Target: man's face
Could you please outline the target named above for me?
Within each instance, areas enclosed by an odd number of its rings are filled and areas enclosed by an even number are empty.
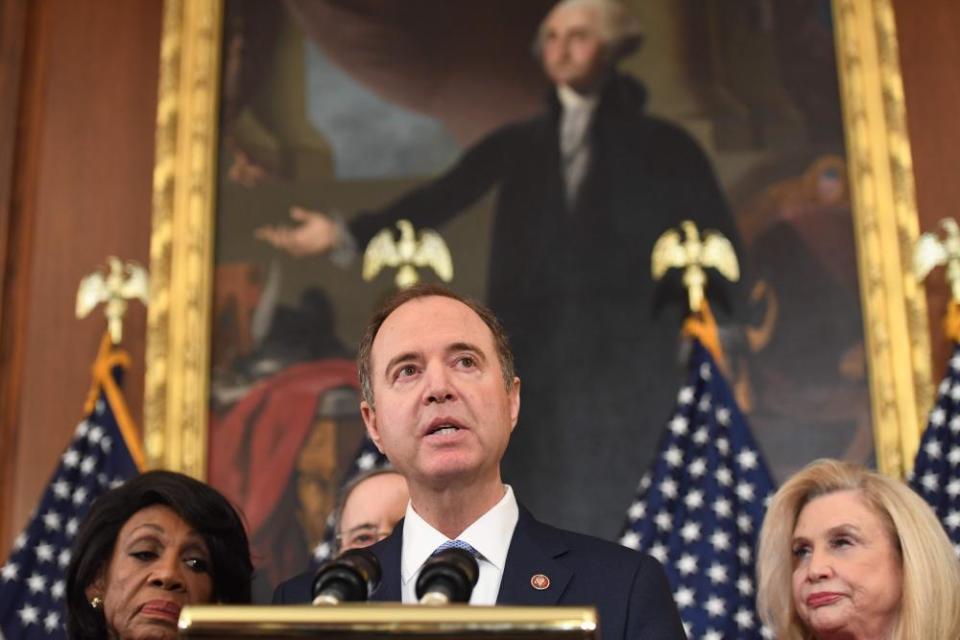
[[[557,7],[546,20],[542,37],[542,61],[545,72],[554,84],[565,85],[579,92],[589,92],[595,90],[607,71],[608,64],[606,46],[601,36],[597,11],[591,7]]]
[[[400,519],[404,516],[409,497],[407,483],[399,473],[383,473],[368,478],[353,488],[343,506],[339,525],[340,551],[369,546],[388,536]]]
[[[499,465],[518,417],[519,407],[519,379],[515,378],[509,392],[506,387],[491,331],[475,312],[461,302],[441,296],[430,296],[412,300],[398,307],[383,323],[372,345],[371,354],[371,376],[375,408],[361,402],[361,412],[372,439],[410,483],[411,494],[418,486],[440,488],[456,483],[499,481]]]

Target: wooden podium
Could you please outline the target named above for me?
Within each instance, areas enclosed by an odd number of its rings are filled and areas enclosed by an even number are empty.
[[[528,640],[535,638],[562,640],[592,640],[597,637],[597,615],[594,607],[566,607],[474,606],[460,605],[432,606],[367,603],[330,606],[232,606],[220,605],[186,606],[181,613],[179,623],[181,637],[219,639],[252,637],[266,639],[300,638],[389,640],[394,639],[431,639],[446,638],[469,639]]]

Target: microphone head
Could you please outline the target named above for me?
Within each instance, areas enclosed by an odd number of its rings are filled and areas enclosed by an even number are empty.
[[[325,597],[326,602],[353,602],[366,601],[379,584],[381,577],[381,569],[376,554],[365,548],[347,550],[337,557],[324,563],[317,572],[312,585],[312,595],[315,601],[318,597]]]
[[[426,593],[438,593],[449,602],[467,603],[479,576],[479,565],[473,554],[462,549],[454,548],[449,548],[430,557],[425,563],[418,577],[416,584],[416,597],[421,600]]]
[[[382,576],[381,567],[377,556],[368,548],[355,548],[343,552],[337,558],[338,561],[349,564],[360,573],[367,584],[371,593],[379,584]]]

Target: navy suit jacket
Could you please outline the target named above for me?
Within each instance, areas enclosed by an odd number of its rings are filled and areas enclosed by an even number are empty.
[[[663,569],[655,559],[610,542],[549,526],[538,521],[522,506],[508,553],[496,604],[545,606],[560,605],[594,606],[598,609],[601,639],[682,640],[686,637]],[[401,576],[400,571],[403,527],[401,521],[390,536],[370,548],[379,559],[383,575],[380,585],[371,595],[370,601],[401,602]],[[274,591],[274,604],[296,604],[309,602],[313,573],[309,571],[283,583]],[[546,575],[551,581],[546,590],[533,589],[530,579],[537,574]]]

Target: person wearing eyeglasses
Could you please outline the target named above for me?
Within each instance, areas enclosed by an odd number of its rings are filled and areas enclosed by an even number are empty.
[[[335,511],[336,543],[336,553],[351,549],[369,546],[385,538],[392,532],[394,527],[403,517],[409,501],[409,494],[406,480],[391,466],[360,474],[343,488]]]

